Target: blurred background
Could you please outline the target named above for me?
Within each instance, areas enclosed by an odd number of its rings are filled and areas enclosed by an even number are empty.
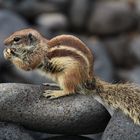
[[[57,35],[62,34],[70,34],[74,35],[78,37],[83,41],[93,50],[95,59],[94,66],[95,74],[105,80],[113,83],[126,81],[135,82],[140,84],[140,0],[0,0],[0,83],[9,82],[31,83],[38,84],[44,82],[50,82],[43,77],[42,77],[36,72],[26,72],[17,70],[12,64],[4,60],[3,54],[3,50],[5,47],[3,44],[3,40],[12,33],[18,30],[29,27],[34,28],[41,32],[45,36],[49,39]]]
[[[124,82],[128,81],[133,82],[140,84],[140,0],[0,0],[0,83],[10,82],[15,83],[27,83],[40,84],[43,82],[50,82],[49,80],[41,76],[36,72],[26,72],[18,70],[9,62],[4,60],[3,53],[4,47],[3,40],[7,37],[12,33],[18,30],[25,28],[31,27],[36,29],[49,39],[57,35],[62,34],[71,34],[76,36],[86,43],[87,46],[93,50],[95,59],[94,66],[95,74],[105,80],[113,83],[120,82]],[[45,134],[36,133],[34,136],[42,140],[46,138]],[[96,136],[96,139],[100,138],[100,134]],[[79,137],[78,139],[89,139],[91,138],[83,138]],[[66,139],[61,137],[60,139]]]

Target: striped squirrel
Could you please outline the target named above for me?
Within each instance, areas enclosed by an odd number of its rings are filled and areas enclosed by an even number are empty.
[[[60,85],[61,90],[46,90],[43,95],[48,98],[52,99],[71,94],[76,93],[80,93],[87,94],[92,93],[95,99],[105,106],[108,111],[112,115],[115,109],[119,109],[131,118],[136,124],[140,124],[140,88],[136,85],[128,83],[124,84],[112,84],[101,80],[94,75],[93,70],[93,65],[94,61],[92,51],[78,38],[71,35],[63,35],[57,36],[49,40],[43,37],[40,33],[33,29],[24,29],[14,33],[4,41],[4,44],[9,47],[4,50],[4,57],[9,60],[13,63],[18,67],[24,70],[29,71],[36,69],[48,76],[57,83]]]

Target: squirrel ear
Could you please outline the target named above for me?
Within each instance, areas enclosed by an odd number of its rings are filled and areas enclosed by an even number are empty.
[[[30,32],[28,35],[28,39],[30,43],[34,42],[36,40],[35,36],[33,36]]]

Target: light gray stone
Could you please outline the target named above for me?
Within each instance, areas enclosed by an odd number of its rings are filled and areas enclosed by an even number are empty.
[[[52,32],[56,32],[61,31],[67,29],[68,25],[68,21],[65,15],[60,13],[51,13],[47,14],[49,13],[46,13],[42,14],[39,16],[38,17],[36,20],[37,24],[39,27],[39,28],[43,28],[45,30],[44,33],[47,29],[47,31]]]

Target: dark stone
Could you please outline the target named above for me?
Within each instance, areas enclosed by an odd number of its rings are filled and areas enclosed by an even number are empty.
[[[125,31],[132,29],[132,27],[136,24],[135,17],[135,11],[133,11],[133,9],[127,2],[117,1],[101,1],[96,3],[93,8],[93,12],[91,14],[90,21],[89,19],[89,24],[88,28],[91,33],[102,35],[106,35],[119,33]]]
[[[116,111],[112,118],[111,119],[105,130],[103,135],[102,140],[140,140],[140,126],[137,125],[133,123],[133,122],[130,118],[125,115],[120,111]]]
[[[138,0],[136,0],[135,2],[134,0],[136,12],[137,14],[137,18],[136,16],[138,23],[138,31],[140,31],[140,1]]]
[[[13,1],[9,0],[5,0],[7,1],[2,1],[1,3],[4,8],[12,10],[17,12],[29,19],[37,18],[35,17],[42,13],[49,12],[56,12],[60,11],[61,7],[56,4],[53,2],[44,1],[34,0],[11,0]],[[14,6],[17,5],[19,6]]]
[[[104,45],[106,48],[108,52],[108,54],[109,54],[114,65],[118,67],[123,67],[130,68],[134,66],[137,62],[134,52],[133,54],[130,48],[131,48],[131,41],[133,38],[133,36],[125,34],[122,35],[120,35],[116,37],[110,37],[106,39],[103,40]]]
[[[86,134],[102,132],[105,128],[110,118],[110,116],[103,106],[99,104],[95,99],[94,101],[93,95],[86,95],[77,94],[65,97],[60,98],[55,100],[50,100],[46,98],[42,95],[45,89],[55,89],[58,87],[50,86],[29,85],[27,84],[0,84],[0,121],[8,121],[20,124],[29,129],[34,130],[43,131],[48,133],[69,134],[73,135],[76,134]]]
[[[4,122],[0,122],[0,140],[34,140],[23,127],[13,124]]]
[[[89,137],[79,136],[54,136],[56,137],[52,137],[45,139],[48,140],[94,140],[96,139],[87,138]]]

